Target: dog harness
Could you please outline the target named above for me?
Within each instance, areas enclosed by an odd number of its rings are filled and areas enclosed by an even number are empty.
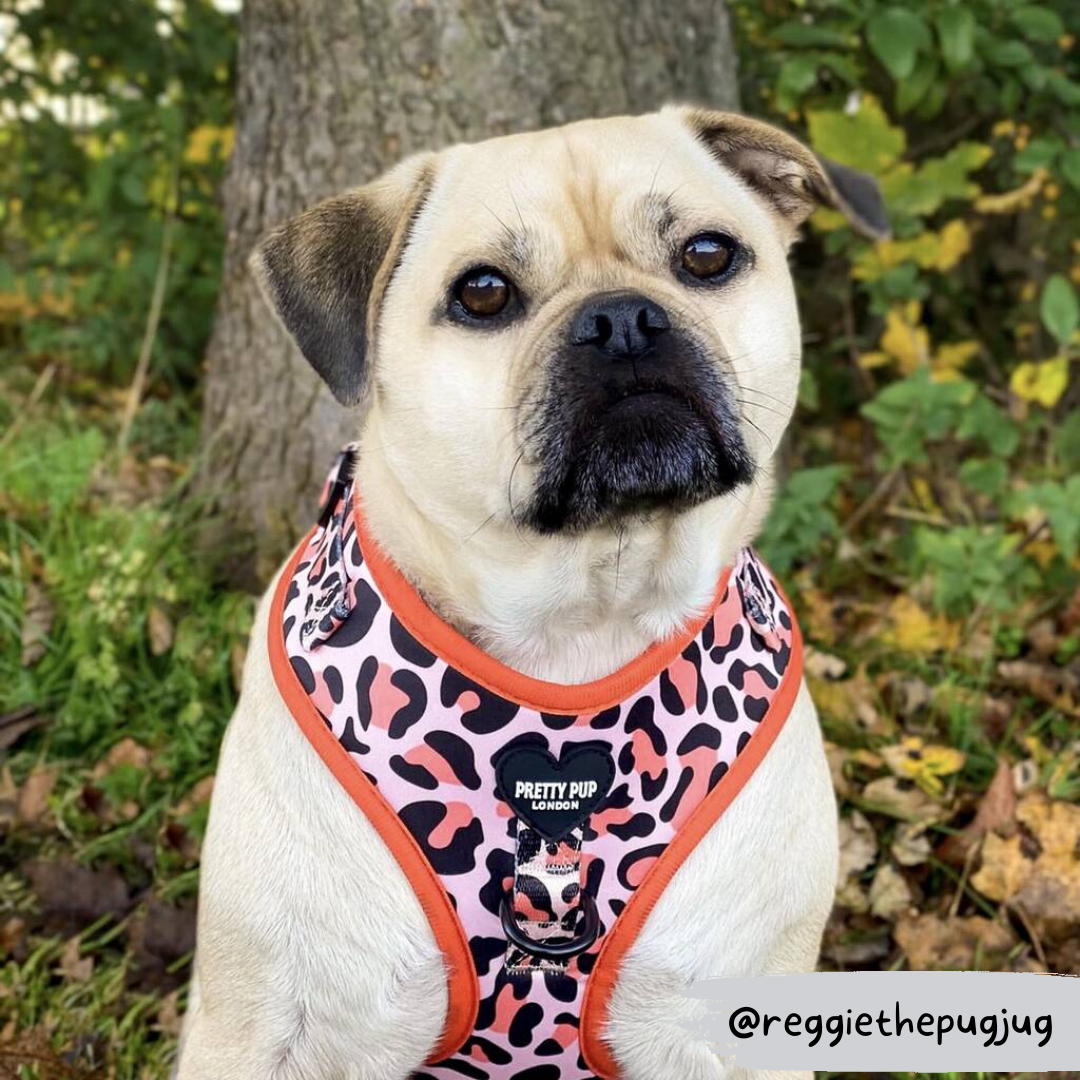
[[[277,687],[308,740],[379,832],[414,889],[445,959],[450,991],[446,1027],[416,1080],[614,1080],[619,1069],[604,1038],[604,1023],[620,964],[668,881],[753,773],[790,713],[801,679],[801,641],[792,611],[763,562],[748,548],[722,576],[709,611],[678,637],[656,644],[612,675],[591,683],[564,686],[526,677],[500,664],[439,619],[370,538],[352,477],[355,449],[342,453],[328,481],[319,522],[299,546],[277,584],[269,627],[269,649]],[[713,918],[703,911],[684,913],[687,920]]]

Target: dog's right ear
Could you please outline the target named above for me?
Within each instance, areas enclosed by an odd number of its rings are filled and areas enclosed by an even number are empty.
[[[432,170],[429,154],[408,159],[371,184],[320,203],[270,232],[259,242],[249,262],[267,298],[304,355],[342,404],[353,405],[361,400],[366,382],[365,356],[381,299],[405,242],[411,224],[429,188]]]

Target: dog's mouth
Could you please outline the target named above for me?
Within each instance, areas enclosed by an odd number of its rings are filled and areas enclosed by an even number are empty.
[[[727,492],[751,480],[754,466],[740,431],[735,403],[715,365],[690,348],[640,370],[616,371],[592,380],[562,364],[554,364],[548,388],[530,426],[529,446],[539,467],[534,492],[524,517],[525,523],[543,533],[579,531],[606,522],[663,510],[680,511]]]

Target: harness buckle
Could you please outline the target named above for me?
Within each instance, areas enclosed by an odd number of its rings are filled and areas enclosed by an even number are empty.
[[[324,528],[330,523],[335,507],[347,490],[355,465],[357,454],[357,443],[350,443],[338,453],[324,487],[323,496],[316,525]]]
[[[523,934],[511,906],[509,895],[504,895],[499,912],[503,931],[508,941],[523,951],[540,959],[555,961],[566,961],[586,952],[599,937],[600,921],[595,899],[583,889],[580,894],[580,904],[584,911],[584,925],[580,934],[569,940],[550,944],[532,939]]]

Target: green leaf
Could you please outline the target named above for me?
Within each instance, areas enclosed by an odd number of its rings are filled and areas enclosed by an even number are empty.
[[[936,21],[942,55],[949,70],[955,72],[967,66],[974,57],[975,18],[968,7],[953,6],[945,9],[938,14]]]
[[[1010,20],[1025,37],[1038,42],[1054,42],[1065,33],[1065,27],[1057,13],[1042,5],[1028,4],[1016,7],[1010,13]]]
[[[964,379],[946,382],[933,382],[924,366],[907,378],[886,386],[860,411],[875,424],[875,432],[886,452],[887,463],[890,467],[910,462],[915,463],[927,461],[927,443],[942,438],[956,427],[966,405],[975,395],[975,385]]]
[[[1005,411],[996,405],[982,392],[975,394],[967,404],[960,418],[956,433],[959,439],[981,439],[992,453],[1002,458],[1010,458],[1019,444],[1020,432]]]
[[[898,84],[895,98],[897,111],[902,115],[908,113],[923,100],[940,75],[940,67],[937,59],[930,56],[921,56],[911,77]]]
[[[819,65],[816,56],[797,56],[786,61],[781,67],[777,81],[777,106],[785,111],[796,107],[804,94],[816,84]]]
[[[982,42],[981,51],[985,59],[995,66],[1006,67],[1020,67],[1034,62],[1034,57],[1029,47],[1022,42],[1014,40],[1006,40],[989,36]]]
[[[864,95],[855,112],[836,110],[808,111],[807,119],[810,142],[816,151],[840,163],[877,174],[883,173],[895,164],[906,148],[906,137],[902,128],[891,125],[879,102],[869,95]]]
[[[1061,140],[1056,138],[1035,138],[1024,149],[1016,154],[1013,159],[1013,166],[1020,173],[1029,174],[1040,168],[1050,168],[1062,147]]]
[[[1074,475],[1063,483],[1048,481],[1033,485],[1020,493],[1021,504],[1037,508],[1046,515],[1055,542],[1066,560],[1072,560],[1080,547],[1080,475]]]
[[[960,478],[963,483],[975,490],[991,498],[998,496],[1004,490],[1008,477],[1007,464],[999,458],[969,458],[960,466]]]
[[[866,37],[871,50],[894,79],[898,82],[910,76],[914,70],[919,53],[930,45],[930,33],[924,20],[909,9],[901,7],[891,7],[872,16],[866,25]]]
[[[895,170],[882,180],[882,188],[886,203],[895,215],[925,216],[935,212],[947,201],[952,199],[971,200],[979,194],[979,187],[969,180],[968,174],[982,167],[992,153],[988,146],[964,141],[939,158],[926,159],[917,170],[907,166]]]
[[[1059,160],[1059,168],[1066,181],[1076,189],[1080,190],[1080,149],[1073,149],[1062,154]]]
[[[1054,274],[1047,281],[1043,289],[1040,304],[1040,315],[1044,325],[1063,348],[1067,345],[1080,324],[1080,308],[1075,291],[1070,281],[1060,274]]]
[[[1053,434],[1053,442],[1054,450],[1065,469],[1080,470],[1080,409],[1075,409],[1067,415]]]
[[[787,22],[774,29],[772,36],[780,43],[795,47],[818,47],[847,49],[850,45],[850,34],[842,30],[805,22]]]

